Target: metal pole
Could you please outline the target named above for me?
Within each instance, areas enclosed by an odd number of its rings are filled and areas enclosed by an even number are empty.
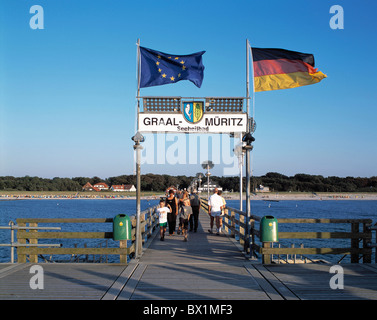
[[[14,228],[13,230],[14,222],[12,221],[10,221],[9,224],[11,227],[11,246],[12,244],[11,251],[11,263],[14,263],[14,246],[13,248],[14,240]]]
[[[210,174],[209,169],[209,165],[207,165],[207,198],[209,202],[209,183],[210,179],[209,181]]]
[[[136,182],[137,186],[136,195],[136,233],[135,252],[136,258],[139,258],[141,255],[142,242],[141,238],[140,221],[140,203],[141,185],[141,181],[140,177],[141,173],[140,164],[140,156],[141,148],[142,148],[140,144],[136,144],[134,147],[136,150]]]
[[[137,259],[140,258],[142,251],[142,242],[140,224],[140,208],[141,186],[141,170],[140,166],[141,150],[143,148],[139,143],[144,141],[144,137],[138,131],[139,127],[138,120],[139,120],[140,104],[140,38],[137,41],[137,122],[137,132],[132,139],[135,143],[134,148],[136,151],[136,182],[137,186],[136,191],[136,227],[135,250],[135,256]]]
[[[249,118],[250,110],[250,93],[249,76],[249,43],[247,38],[246,40],[246,47],[247,51],[246,58],[246,91],[247,115]]]
[[[246,253],[248,253],[250,238],[250,228],[249,224],[251,215],[250,196],[250,165],[249,167],[250,159],[250,152],[248,149],[246,152],[246,224],[246,228],[245,235],[246,239],[245,244],[245,249]]]
[[[246,151],[246,217],[245,246],[245,250],[246,254],[248,253],[250,238],[250,227],[249,225],[251,213],[250,202],[250,153],[248,148]],[[249,97],[250,99],[249,76],[249,43],[246,38],[246,52],[247,50],[246,59],[246,64],[247,68],[246,77],[247,87],[246,85],[247,108],[247,116],[249,120],[250,113],[250,102]],[[247,130],[250,132],[249,124]]]
[[[137,42],[137,96],[139,99],[140,89],[140,39],[138,39]]]
[[[239,162],[240,178],[239,184],[240,186],[240,197],[239,202],[240,200],[239,209],[241,212],[243,209],[243,160],[244,154],[242,150],[242,135],[240,135],[241,152],[239,153],[238,158]]]
[[[242,161],[240,167],[240,202],[239,207],[241,212],[243,209],[243,172],[242,168],[243,164],[242,158],[239,160]],[[241,155],[240,157],[242,157]]]
[[[139,128],[139,121],[140,103],[140,71],[141,67],[140,62],[140,39],[138,39],[137,42],[137,106],[136,125],[136,132],[138,132]]]

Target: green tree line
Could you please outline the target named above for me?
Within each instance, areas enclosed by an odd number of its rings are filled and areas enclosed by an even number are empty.
[[[263,176],[253,178],[253,184],[257,186],[260,185],[268,186],[272,191],[312,192],[377,192],[377,176],[369,177],[371,178],[359,177],[338,177],[334,176],[324,177],[320,175],[297,174],[293,176],[288,176],[273,172],[270,172]]]
[[[270,172],[262,176],[256,176],[251,178],[251,184],[253,192],[261,185],[271,188],[270,191],[277,192],[289,191],[296,192],[377,192],[377,175],[369,178],[357,177],[338,177],[334,176],[324,177],[320,175],[298,174],[292,176],[288,176],[274,172]],[[136,185],[136,176],[132,175],[123,175],[104,179],[99,177],[85,177],[63,178],[56,177],[52,179],[26,176],[22,177],[5,176],[0,178],[0,191],[10,191],[14,190],[23,191],[81,191],[83,186],[88,182],[93,185],[99,182],[106,182],[109,186],[113,185],[130,184]],[[179,188],[188,188],[195,176],[176,176],[153,174],[145,174],[141,176],[141,189],[144,191],[163,191],[170,186],[179,186]],[[220,177],[212,176],[211,180],[219,185],[225,190],[239,192],[239,177]],[[203,178],[202,184],[206,183],[206,178]],[[246,182],[244,177],[243,184],[245,186]]]

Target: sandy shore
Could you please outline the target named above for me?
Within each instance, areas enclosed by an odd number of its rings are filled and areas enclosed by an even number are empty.
[[[377,200],[377,193],[297,193],[284,192],[280,193],[259,193],[251,195],[251,201],[275,201],[294,200],[296,201],[307,200]],[[41,200],[46,199],[72,200],[77,199],[98,199],[121,200],[134,200],[136,198],[134,193],[128,194],[105,194],[89,193],[71,194],[67,192],[63,193],[64,192],[49,193],[47,194],[35,192],[27,193],[9,193],[3,192],[0,196],[0,201],[9,200],[14,200],[37,199]],[[162,193],[142,195],[141,199],[146,200],[155,200],[165,195]],[[224,199],[235,200],[239,200],[239,193],[223,193]],[[242,197],[245,201],[245,192]]]
[[[270,194],[259,194],[251,196],[251,200],[279,201],[288,200],[377,200],[377,193],[313,193],[296,193],[292,194],[288,193],[272,193]]]

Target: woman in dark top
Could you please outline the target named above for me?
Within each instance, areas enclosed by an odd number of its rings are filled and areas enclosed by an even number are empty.
[[[169,191],[169,195],[166,199],[166,206],[170,209],[170,213],[168,213],[167,217],[169,229],[169,234],[170,236],[173,235],[176,227],[176,219],[178,211],[177,212],[178,206],[178,201],[174,194],[174,192],[175,191],[171,190]]]

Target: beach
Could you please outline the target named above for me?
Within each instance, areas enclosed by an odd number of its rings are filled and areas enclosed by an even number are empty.
[[[2,191],[0,194],[0,201],[9,200],[18,200],[33,199],[37,200],[52,199],[72,200],[77,199],[98,199],[121,200],[137,199],[135,192],[66,192],[52,191],[48,192],[38,191],[29,192],[23,191]],[[327,200],[377,200],[377,193],[322,193],[300,192],[263,192],[259,193],[251,193],[251,201],[276,201],[293,200],[297,201],[312,200],[324,201]],[[142,192],[141,199],[146,200],[155,200],[166,195],[162,192]],[[234,200],[238,200],[240,197],[239,193],[224,192],[223,195],[225,199]],[[243,193],[243,200],[247,199],[245,193]],[[203,193],[202,196],[206,197],[208,193]]]
[[[292,200],[320,200],[318,201],[325,200],[377,200],[377,193],[291,193],[287,192],[285,193],[276,193],[262,194],[252,195],[251,200],[277,201]]]

